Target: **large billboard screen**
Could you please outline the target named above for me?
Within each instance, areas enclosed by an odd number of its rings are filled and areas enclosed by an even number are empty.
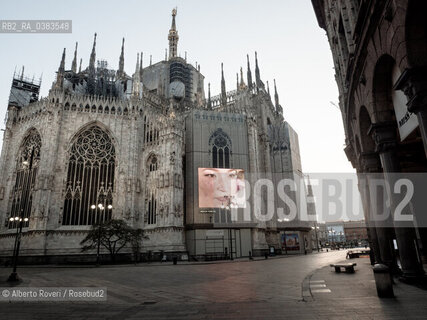
[[[199,204],[199,208],[245,208],[245,191],[244,170],[240,169],[207,168],[198,168]]]

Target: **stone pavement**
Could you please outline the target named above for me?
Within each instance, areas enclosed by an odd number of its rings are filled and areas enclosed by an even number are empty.
[[[332,252],[255,261],[239,261],[224,263],[163,265],[155,264],[144,264],[123,266],[66,268],[40,267],[20,268],[19,273],[25,281],[19,287],[37,287],[50,286],[63,287],[96,286],[108,288],[108,302],[22,302],[0,303],[0,319],[407,319],[426,318],[426,292],[416,288],[398,283],[395,290],[397,299],[380,300],[376,297],[375,286],[367,259],[354,259],[358,264],[356,274],[334,274],[333,269],[325,266],[345,259],[345,251]],[[0,268],[0,280],[6,279],[11,269]],[[304,287],[308,285],[312,294],[311,299],[303,299]],[[330,293],[316,292],[313,288],[328,288]],[[325,284],[325,287],[319,286],[314,284]]]
[[[350,319],[368,318],[369,319],[427,319],[427,291],[408,284],[403,283],[396,279],[393,287],[396,298],[380,299],[377,295],[374,277],[370,263],[369,258],[361,258],[342,261],[343,262],[353,262],[357,263],[355,274],[350,274],[343,272],[337,274],[331,266],[326,266],[307,276],[304,283],[306,288],[308,280],[312,300],[305,298],[312,303],[319,306],[317,313],[320,316],[326,316],[330,319],[342,319],[342,310],[346,311]],[[328,305],[330,310],[322,310],[321,305]]]

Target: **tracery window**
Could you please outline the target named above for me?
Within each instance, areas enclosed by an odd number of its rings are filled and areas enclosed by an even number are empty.
[[[157,203],[155,191],[151,191],[153,192],[150,192],[146,200],[146,220],[147,224],[156,224],[157,220]]]
[[[64,205],[62,225],[89,225],[107,221],[111,219],[113,207],[113,203],[115,160],[115,148],[110,138],[107,133],[97,126],[92,126],[81,133],[76,137],[70,149]]]
[[[158,203],[157,202],[157,182],[158,172],[157,174],[158,166],[158,159],[155,154],[151,154],[147,160],[146,166],[148,173],[146,182],[148,187],[147,190],[145,202],[146,213],[145,218],[145,222],[148,224],[156,224],[157,220]]]
[[[150,157],[148,165],[149,171],[150,172],[152,172],[157,171],[158,167],[157,157],[155,156],[151,156],[153,157]]]
[[[227,134],[219,127],[211,136],[209,140],[210,150],[212,154],[212,168],[230,168],[231,162],[231,140]]]
[[[12,200],[11,209],[9,217],[10,218],[20,217],[23,221],[23,227],[28,227],[32,204],[34,187],[40,160],[41,138],[36,130],[31,130],[23,142],[19,152],[16,167],[16,178],[14,187],[12,190]],[[8,223],[8,228],[14,228],[18,226],[19,220],[10,221],[9,218]]]
[[[231,140],[227,133],[222,130],[222,128],[218,128],[211,136],[209,140],[209,149],[212,155],[212,168],[231,168],[232,144]],[[231,215],[229,210],[217,208],[216,207],[214,215],[214,223],[231,223]]]

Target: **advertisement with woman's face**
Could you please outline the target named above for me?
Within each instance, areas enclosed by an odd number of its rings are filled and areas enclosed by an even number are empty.
[[[245,193],[244,170],[240,169],[205,168],[198,168],[199,200],[199,208],[245,208]]]

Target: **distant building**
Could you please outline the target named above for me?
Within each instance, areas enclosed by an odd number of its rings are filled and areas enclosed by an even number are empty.
[[[368,241],[368,237],[366,225],[365,221],[348,221],[344,222],[344,231],[345,237],[347,242],[351,242],[356,243],[354,242]]]

